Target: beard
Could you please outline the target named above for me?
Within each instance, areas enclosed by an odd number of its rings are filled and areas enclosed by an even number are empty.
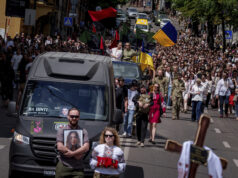
[[[74,127],[76,127],[78,125],[78,121],[70,121],[70,125]]]

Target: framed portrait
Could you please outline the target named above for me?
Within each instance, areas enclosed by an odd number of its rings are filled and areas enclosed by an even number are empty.
[[[72,151],[74,151],[81,147],[83,144],[83,130],[64,130],[64,146],[65,146]]]

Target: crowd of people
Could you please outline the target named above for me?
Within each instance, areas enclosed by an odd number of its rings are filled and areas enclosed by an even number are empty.
[[[14,95],[14,89],[17,88],[20,94],[23,91],[25,82],[32,63],[33,61],[39,54],[50,51],[61,52],[75,52],[92,53],[96,53],[93,50],[89,51],[88,45],[82,42],[77,38],[69,38],[64,40],[58,35],[54,37],[41,35],[36,35],[32,37],[23,33],[19,34],[21,35],[17,35],[12,39],[9,35],[6,40],[0,35],[0,78],[1,94],[3,103],[2,106],[7,107],[10,100],[15,100]],[[17,97],[18,101],[20,97]]]
[[[219,113],[220,118],[235,118],[238,120],[238,102],[237,98],[238,94],[238,46],[234,45],[227,48],[223,54],[222,48],[213,50],[209,49],[206,39],[206,35],[199,37],[195,37],[188,31],[181,31],[179,35],[177,44],[172,47],[163,47],[158,44],[152,49],[153,67],[148,65],[143,72],[147,80],[137,83],[133,80],[128,89],[124,86],[122,77],[115,79],[117,99],[117,107],[123,110],[124,114],[123,132],[122,136],[132,137],[133,119],[134,115],[136,119],[136,127],[138,141],[137,145],[144,146],[144,141],[148,123],[150,123],[150,137],[149,141],[155,144],[154,139],[156,124],[161,122],[160,116],[166,116],[166,110],[172,109],[172,120],[180,119],[180,112],[187,113],[190,105],[192,111],[191,116],[191,121],[198,121],[202,113],[209,113],[208,108],[217,109]],[[127,48],[130,44],[126,43],[124,50],[119,46],[121,53],[120,58],[115,59],[112,55],[112,60],[128,61],[128,59],[134,55],[139,55],[133,49]],[[127,55],[124,59],[125,52]],[[129,58],[128,54],[132,55]]]
[[[172,120],[180,119],[180,112],[187,113],[190,105],[192,111],[191,116],[191,121],[198,121],[202,113],[208,113],[208,108],[217,109],[221,118],[228,118],[234,115],[238,121],[238,45],[229,46],[223,53],[221,46],[213,50],[209,49],[206,39],[206,34],[201,37],[195,37],[188,31],[179,31],[177,44],[172,47],[163,47],[157,44],[154,49],[147,49],[152,51],[153,67],[148,65],[143,72],[145,81],[139,81],[133,80],[129,86],[125,86],[123,77],[115,78],[116,98],[116,106],[123,111],[124,122],[122,128],[122,136],[131,138],[134,130],[136,130],[137,141],[136,145],[144,147],[148,123],[150,132],[149,139],[150,144],[156,144],[155,139],[157,124],[161,122],[161,117],[165,117],[168,110],[172,109]],[[89,53],[88,45],[77,39],[72,39],[62,40],[60,36],[53,38],[49,36],[39,35],[35,35],[33,38],[23,33],[20,35],[16,35],[14,39],[8,37],[5,41],[0,35],[0,74],[1,94],[3,103],[3,107],[7,107],[9,101],[13,100],[14,87],[18,89],[17,103],[19,103],[21,94],[23,91],[27,76],[33,61],[39,54],[49,51],[80,52]],[[103,177],[100,175],[113,175],[110,177],[119,177],[119,174],[125,170],[125,162],[122,151],[119,147],[119,137],[117,133],[121,128],[117,125],[117,131],[112,128],[107,128],[102,132],[99,145],[93,150],[90,166],[96,171],[94,177]],[[72,174],[65,166],[70,159],[82,160],[83,154],[89,149],[87,131],[84,129],[84,142],[81,149],[68,150],[62,143],[63,130],[57,134],[57,146],[60,153],[60,161],[57,166],[56,171],[58,177],[68,172]],[[129,42],[124,43],[118,42],[117,47],[110,49],[110,42],[105,41],[106,51],[106,55],[110,56],[112,60],[123,61],[131,61],[133,57],[139,55],[140,51],[133,50]],[[79,129],[78,125],[75,124],[79,117],[80,111],[74,108],[68,112],[69,129]],[[78,166],[73,163],[72,167],[81,170],[81,162]],[[105,148],[111,154],[105,157]],[[135,117],[136,129],[134,129],[133,121]],[[104,161],[111,161],[109,167]],[[80,177],[82,177],[81,173],[74,173]]]

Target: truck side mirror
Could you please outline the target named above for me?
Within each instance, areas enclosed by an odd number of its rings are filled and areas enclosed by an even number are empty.
[[[10,101],[8,105],[8,111],[7,115],[11,117],[17,117],[16,104],[16,102],[14,101]]]
[[[123,122],[122,111],[120,109],[116,109],[114,112],[113,121],[114,124],[122,124]]]

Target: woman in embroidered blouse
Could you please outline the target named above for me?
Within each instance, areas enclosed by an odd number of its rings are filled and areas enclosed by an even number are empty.
[[[90,165],[92,169],[95,169],[94,174],[94,178],[105,178],[103,177],[112,178],[119,178],[120,173],[124,172],[126,165],[124,158],[124,154],[121,148],[120,147],[120,139],[117,132],[114,128],[107,127],[102,131],[99,142],[100,144],[96,146],[93,150],[92,155],[92,157],[90,161]]]

